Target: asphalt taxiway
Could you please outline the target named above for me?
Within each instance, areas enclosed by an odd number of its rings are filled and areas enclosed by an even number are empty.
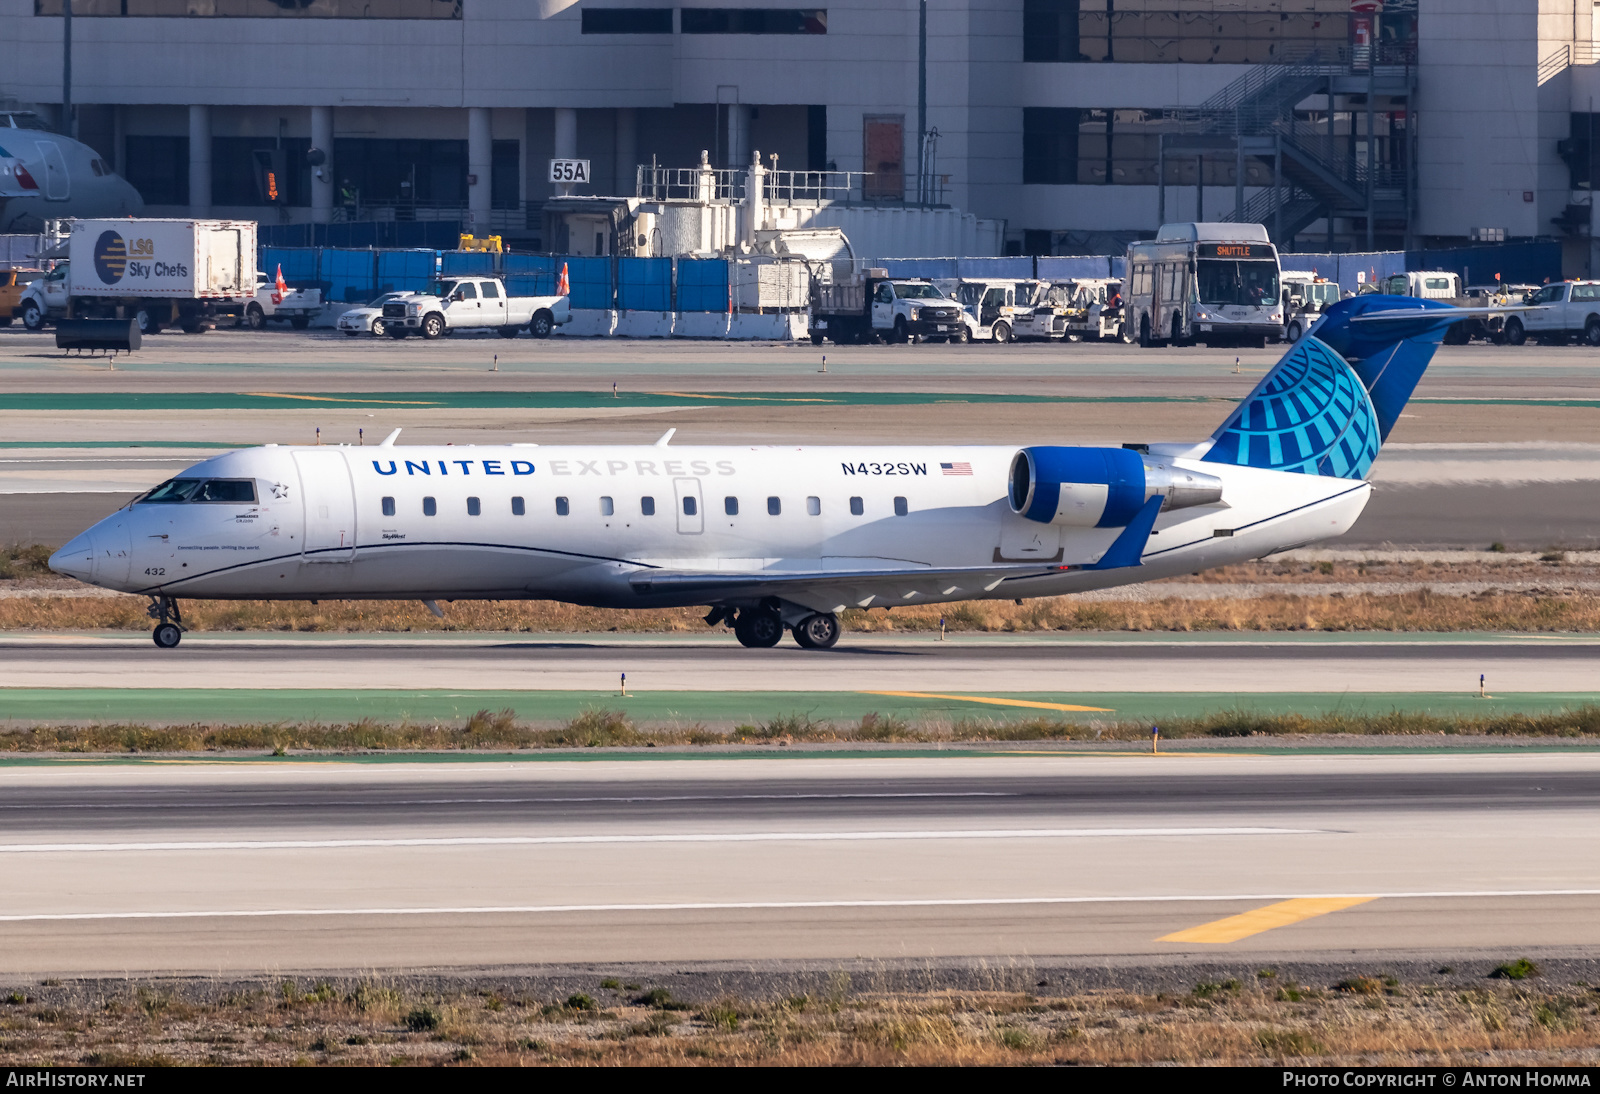
[[[1152,961],[1310,958],[1336,952],[1387,955],[1596,950],[1599,754],[1523,752],[1473,755],[1213,756],[882,756],[538,762],[39,765],[0,767],[1,860],[8,881],[0,898],[0,971],[17,975],[457,968],[596,961],[747,962],[1014,957]]]

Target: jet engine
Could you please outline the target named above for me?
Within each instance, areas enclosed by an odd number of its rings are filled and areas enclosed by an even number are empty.
[[[1175,467],[1167,459],[1121,448],[1061,447],[1040,446],[1018,451],[1010,471],[1009,500],[1013,512],[1040,523],[1077,527],[1121,527],[1127,525],[1151,497],[1162,496],[1161,511],[1216,503],[1222,499],[1223,483],[1217,476]]]

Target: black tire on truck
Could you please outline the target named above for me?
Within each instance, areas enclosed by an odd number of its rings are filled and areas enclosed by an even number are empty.
[[[252,330],[260,330],[264,328],[266,321],[264,311],[258,303],[253,302],[247,306],[245,317],[245,325]]]
[[[1526,341],[1526,331],[1521,321],[1516,316],[1507,318],[1504,329],[1504,338],[1506,343],[1515,346],[1522,346]]]
[[[1600,317],[1590,316],[1586,322],[1584,332],[1584,341],[1591,346],[1600,346]]]
[[[30,300],[24,306],[22,314],[23,323],[26,329],[33,331],[42,330],[45,324],[45,315],[36,302]]]
[[[521,328],[513,325],[514,326],[503,326],[496,329],[497,334],[503,338],[510,339],[516,338],[520,332]]]
[[[910,342],[910,336],[905,318],[896,316],[890,340],[894,344],[906,344]]]
[[[992,328],[991,340],[997,344],[1004,344],[1012,341],[1012,329],[1010,325],[1002,320],[993,324]]]
[[[137,310],[135,317],[142,335],[152,335],[160,333],[162,329],[162,322],[158,312],[148,305],[140,305]]]
[[[421,331],[424,338],[430,340],[438,339],[445,333],[446,329],[444,318],[441,313],[430,313],[422,320]]]
[[[553,331],[554,327],[553,315],[548,309],[539,309],[530,320],[528,327],[530,333],[533,337],[541,339],[549,337]]]

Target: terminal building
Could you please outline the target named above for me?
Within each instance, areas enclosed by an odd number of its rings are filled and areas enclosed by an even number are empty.
[[[275,223],[446,219],[548,250],[551,199],[636,195],[679,169],[748,167],[753,157],[807,193],[806,171],[830,201],[891,207],[948,206],[1000,226],[976,237],[1012,254],[1110,254],[1165,221],[1240,219],[1265,223],[1281,244],[1340,251],[1455,245],[1478,239],[1562,238],[1569,272],[1588,272],[1600,83],[1600,4],[1584,0],[925,0],[826,0],[828,7],[797,9],[744,0],[72,0],[72,129],[139,188],[151,215],[239,216]],[[0,96],[61,122],[64,0],[0,0]],[[589,160],[590,181],[558,188],[548,181],[552,158]],[[625,246],[614,234],[577,232],[560,244],[574,254]],[[274,151],[286,168],[275,202],[264,195],[259,164]]]

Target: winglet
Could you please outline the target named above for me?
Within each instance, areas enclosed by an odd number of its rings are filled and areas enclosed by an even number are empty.
[[[671,439],[676,432],[676,428],[669,428],[655,444],[654,446],[663,448],[667,447]]]
[[[396,428],[381,442],[378,447],[392,447],[395,441],[401,432],[403,428]]]
[[[1087,570],[1105,570],[1138,566],[1142,565],[1142,555],[1152,531],[1154,523],[1165,497],[1158,495],[1147,500],[1143,507],[1129,523],[1098,562],[1082,567]]]

